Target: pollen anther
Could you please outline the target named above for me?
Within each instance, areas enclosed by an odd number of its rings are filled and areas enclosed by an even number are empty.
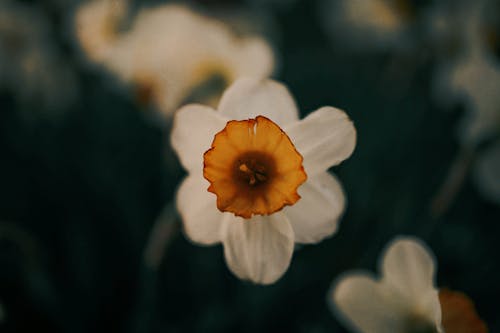
[[[259,164],[254,160],[249,161],[251,162],[245,162],[241,163],[238,169],[242,172],[242,176],[247,180],[249,185],[257,185],[262,183],[267,180],[266,171],[265,167]]]

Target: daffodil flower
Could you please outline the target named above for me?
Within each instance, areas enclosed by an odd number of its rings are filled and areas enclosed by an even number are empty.
[[[486,324],[478,317],[472,302],[464,294],[443,289],[438,291],[434,283],[436,270],[435,260],[431,251],[419,239],[410,237],[398,237],[389,244],[382,257],[380,264],[381,278],[378,279],[368,272],[358,272],[345,274],[336,282],[329,297],[334,312],[338,317],[352,332],[369,333],[404,332],[427,333],[456,332],[487,333]]]
[[[500,110],[498,106],[500,99],[496,88],[500,82],[500,63],[494,52],[499,42],[498,34],[493,27],[498,23],[498,16],[494,16],[496,22],[489,22],[488,18],[491,13],[498,13],[499,5],[493,1],[477,1],[475,2],[465,2],[462,6],[463,15],[454,25],[450,25],[450,29],[456,33],[455,40],[456,45],[454,57],[446,56],[436,80],[437,93],[447,93],[453,102],[463,102],[466,112],[461,125],[460,134],[463,143],[473,146],[493,133],[497,133],[500,127]]]
[[[126,17],[128,0],[93,0],[83,5],[78,9],[75,20],[77,36],[82,48],[89,59],[102,65],[121,79],[132,86],[138,101],[143,104],[154,103],[164,115],[169,116],[181,105],[187,101],[207,103],[217,101],[221,94],[228,85],[241,76],[250,76],[261,78],[269,76],[274,71],[274,54],[269,45],[264,39],[257,36],[236,36],[229,26],[220,21],[193,11],[189,7],[176,4],[167,4],[155,7],[140,9],[127,31],[119,31],[119,25]]]
[[[500,96],[497,91],[500,84],[500,63],[483,50],[473,50],[451,70],[446,82],[447,86],[455,100],[463,102],[466,110],[459,127],[460,138],[464,146],[476,148],[480,143],[492,138],[493,142],[483,150],[477,149],[477,157],[473,166],[473,179],[479,191],[486,198],[496,203],[500,203],[500,139],[497,138],[500,132]]]
[[[205,245],[223,243],[226,261],[231,271],[240,278],[262,284],[271,284],[283,275],[290,263],[295,243],[316,243],[334,233],[345,205],[343,190],[336,178],[327,172],[328,168],[338,164],[350,156],[354,149],[356,140],[356,130],[344,111],[330,107],[323,107],[300,120],[295,102],[285,86],[275,81],[244,78],[237,81],[224,92],[217,111],[207,106],[192,104],[182,108],[175,114],[171,140],[182,164],[189,174],[180,187],[177,194],[177,207],[182,217],[185,234],[194,242]]]
[[[488,199],[500,204],[500,140],[497,138],[500,132],[500,96],[497,89],[500,84],[500,62],[495,55],[494,51],[498,46],[499,39],[493,28],[488,20],[489,13],[498,13],[499,4],[491,1],[461,2],[459,8],[462,17],[446,16],[455,24],[448,24],[448,29],[454,33],[456,48],[454,57],[446,56],[442,64],[437,68],[434,83],[434,94],[445,104],[461,103],[464,107],[465,111],[460,123],[458,134],[465,151],[474,150],[475,159],[472,165],[474,180],[479,191]],[[491,145],[484,148],[478,147],[492,139]],[[463,164],[467,167],[468,162]]]

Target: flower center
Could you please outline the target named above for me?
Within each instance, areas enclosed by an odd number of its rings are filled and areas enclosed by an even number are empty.
[[[272,161],[272,157],[266,156],[260,156],[257,152],[248,156],[243,156],[236,160],[235,167],[236,168],[234,177],[244,183],[255,187],[260,185],[264,185],[270,176],[273,166],[270,165]]]
[[[208,190],[217,195],[217,206],[220,211],[233,213],[237,216],[248,218],[255,214],[260,215],[268,215],[280,210],[285,206],[295,204],[300,198],[297,192],[298,187],[305,181],[307,177],[302,164],[303,158],[297,151],[288,136],[272,121],[262,116],[256,118],[240,121],[229,121],[224,129],[215,135],[211,148],[204,155],[204,176],[210,183]]]
[[[265,173],[265,169],[254,161],[249,162],[251,163],[245,163],[240,164],[239,169],[243,174],[243,176],[247,182],[251,185],[255,185],[264,182],[267,178]],[[253,163],[255,165],[249,168],[248,164]]]

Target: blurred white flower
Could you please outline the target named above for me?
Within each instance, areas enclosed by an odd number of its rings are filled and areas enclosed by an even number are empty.
[[[207,106],[197,105],[188,105],[177,111],[174,121],[171,142],[182,164],[189,173],[177,192],[177,206],[182,218],[185,233],[194,242],[206,245],[222,243],[227,264],[232,272],[240,278],[263,284],[273,283],[283,275],[290,263],[295,243],[316,243],[334,233],[345,206],[345,199],[341,186],[335,177],[327,172],[328,168],[338,164],[350,156],[355,146],[356,132],[352,123],[343,111],[330,107],[323,107],[312,113],[303,120],[299,120],[296,104],[286,87],[275,81],[244,78],[237,81],[225,91],[216,111]]]
[[[438,101],[442,101],[448,104],[460,104],[464,106],[465,112],[460,124],[458,134],[462,145],[472,150],[476,150],[479,144],[500,135],[500,95],[497,90],[500,85],[500,61],[494,53],[496,45],[489,45],[500,42],[493,29],[488,25],[494,23],[499,24],[500,17],[496,17],[496,22],[491,22],[488,15],[492,12],[497,13],[500,8],[499,4],[486,0],[470,2],[462,1],[454,5],[459,8],[454,11],[460,14],[458,21],[455,16],[443,14],[443,21],[447,21],[446,28],[451,31],[447,34],[454,37],[453,49],[449,52],[444,52],[444,59],[437,67],[434,82],[435,95]],[[477,159],[473,166],[474,172],[474,179],[480,192],[488,199],[500,203],[500,186],[499,149],[500,143],[493,142],[492,147],[487,147],[485,151],[477,151]],[[449,14],[451,12],[441,11]]]
[[[94,0],[81,7],[76,14],[77,35],[84,50],[90,59],[103,65],[122,80],[134,86],[139,99],[146,103],[152,99],[163,113],[169,115],[183,103],[191,101],[208,102],[215,103],[225,87],[240,76],[268,77],[272,72],[274,67],[274,56],[270,46],[260,37],[238,37],[222,22],[201,15],[181,5],[169,4],[140,10],[129,30],[122,32],[118,31],[118,26],[126,11],[126,0]]]
[[[398,47],[402,44],[408,42],[409,33],[412,28],[414,12],[414,9],[410,1],[402,0],[324,0],[321,13],[324,24],[328,33],[332,36],[334,40],[354,49],[378,49],[383,50]]]
[[[477,315],[471,301],[463,294],[444,289],[439,292],[435,285],[436,264],[432,253],[419,239],[411,237],[398,237],[387,246],[382,256],[379,268],[381,275],[380,280],[367,272],[348,273],[341,277],[333,286],[332,293],[329,297],[334,313],[352,332],[369,333],[404,332],[420,332],[424,333],[453,332],[486,333],[487,329],[485,325]]]
[[[496,63],[493,58],[486,53],[476,51],[472,51],[459,61],[449,70],[446,82],[449,93],[448,97],[452,97],[457,102],[462,102],[465,107],[466,113],[461,123],[459,134],[463,144],[474,146],[482,140],[498,132],[500,128],[500,96],[498,93],[498,87],[500,84],[500,63]]]
[[[435,85],[437,90],[436,97],[450,100],[455,103],[460,102],[464,104],[466,111],[459,133],[462,143],[473,146],[486,137],[500,130],[500,96],[497,92],[500,84],[500,62],[495,57],[486,43],[484,36],[485,1],[470,2],[462,8],[462,12],[466,12],[458,24],[450,24],[449,29],[455,30],[455,49],[452,54],[446,53],[445,60],[438,66]]]
[[[369,273],[351,273],[344,276],[338,281],[333,292],[333,304],[339,316],[353,331],[366,333],[399,332],[413,332],[413,327],[422,327],[421,332],[442,332],[441,323],[441,309],[439,304],[438,291],[434,285],[435,271],[434,259],[431,254],[421,242],[416,239],[408,238],[398,238],[387,247],[380,264],[381,279],[377,279]]]
[[[112,56],[115,41],[119,38],[119,27],[126,15],[128,10],[128,2],[125,0],[96,0],[89,1],[78,8],[75,17],[76,33],[79,41],[87,57],[94,62],[104,62]]]
[[[41,106],[47,110],[59,110],[65,107],[76,97],[76,79],[73,71],[55,44],[51,35],[49,23],[37,7],[8,1],[0,1],[0,88],[4,89],[13,94],[19,103]]]

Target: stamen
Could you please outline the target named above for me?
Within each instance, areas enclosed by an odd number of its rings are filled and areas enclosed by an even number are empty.
[[[241,171],[246,173],[250,173],[251,172],[249,168],[248,168],[246,164],[241,164],[239,168],[240,170]]]
[[[257,179],[258,180],[261,182],[263,182],[267,180],[267,177],[264,175],[266,174],[260,173],[257,171],[255,174],[255,176]]]
[[[250,162],[240,164],[239,169],[244,175],[248,180],[249,185],[254,185],[256,184],[265,182],[267,179],[265,172],[265,167],[262,166],[258,164],[255,160],[251,160]],[[249,163],[250,167],[248,165]]]

